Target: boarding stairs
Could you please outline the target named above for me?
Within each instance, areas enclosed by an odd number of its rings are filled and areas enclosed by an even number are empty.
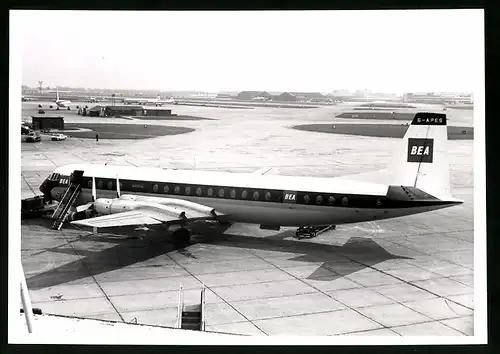
[[[70,177],[70,183],[63,197],[59,203],[52,216],[52,219],[55,220],[52,229],[55,230],[60,230],[69,213],[70,210],[79,196],[81,192],[81,185],[83,177],[83,171],[79,171],[75,170]]]
[[[205,330],[205,287],[204,285],[201,291],[200,302],[199,304],[189,305],[184,305],[184,298],[183,289],[181,283],[179,291],[178,318],[177,328],[201,331]]]

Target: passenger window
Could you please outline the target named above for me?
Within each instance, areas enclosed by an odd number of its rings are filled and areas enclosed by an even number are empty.
[[[248,195],[248,192],[245,190],[244,190],[241,195],[242,199],[246,199]]]
[[[321,195],[318,195],[316,198],[316,204],[320,205],[322,203],[323,199]]]
[[[271,193],[270,192],[266,192],[265,197],[265,198],[268,202],[271,198]]]
[[[256,190],[253,194],[253,198],[254,200],[258,200],[259,198],[259,192],[257,191]]]
[[[168,194],[169,190],[169,186],[167,185],[165,185],[163,189],[163,192],[166,194]]]
[[[174,193],[177,194],[180,192],[180,187],[178,186],[177,185],[174,189]]]
[[[330,196],[328,200],[330,205],[334,205],[336,201],[336,200],[334,196]]]
[[[310,196],[309,195],[305,195],[304,197],[304,201],[307,205],[310,201]]]
[[[92,188],[92,180],[90,179],[87,184],[88,186],[88,188]]]
[[[103,181],[101,180],[99,180],[99,182],[97,184],[98,189],[102,189],[103,185]]]
[[[221,188],[221,190],[220,188],[218,194],[220,198],[223,198],[224,196],[224,189]]]
[[[153,192],[157,193],[159,189],[158,183],[157,185],[156,183],[153,187]]]
[[[196,190],[196,194],[199,196],[203,195],[202,194],[202,190],[201,187],[198,187]]]
[[[113,184],[110,180],[107,184],[107,187],[110,191],[112,188]]]
[[[344,196],[341,200],[341,202],[343,206],[347,206],[348,204],[348,198]]]
[[[233,200],[234,199],[236,195],[236,191],[233,189],[232,191],[231,189],[230,196]]]
[[[185,195],[190,195],[191,193],[191,189],[189,186],[185,188]]]
[[[207,191],[207,195],[208,197],[212,197],[213,193],[213,189],[211,188],[210,187]]]

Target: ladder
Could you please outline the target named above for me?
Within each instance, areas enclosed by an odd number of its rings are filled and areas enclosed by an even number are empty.
[[[70,184],[61,200],[58,205],[52,216],[52,219],[55,220],[52,229],[55,230],[59,230],[66,219],[68,215],[68,212],[75,202],[81,192],[81,180],[83,175],[83,171],[74,171],[71,176],[70,180]]]
[[[205,286],[202,287],[201,294],[200,303],[193,305],[184,305],[183,289],[181,284],[179,292],[178,317],[178,321],[177,328],[193,330],[204,331],[205,329]]]

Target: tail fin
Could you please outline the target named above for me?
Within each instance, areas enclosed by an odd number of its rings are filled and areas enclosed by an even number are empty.
[[[57,101],[61,100],[59,98],[59,94],[57,86],[56,89],[56,101]]]
[[[447,156],[447,121],[446,114],[436,113],[426,113],[422,112],[416,114],[404,137],[398,158],[394,167],[395,177],[393,184],[398,185],[415,187],[441,200],[456,201],[451,195],[449,168]]]

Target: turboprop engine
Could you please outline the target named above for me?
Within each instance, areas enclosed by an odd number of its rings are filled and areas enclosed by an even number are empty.
[[[99,198],[94,203],[94,210],[100,215],[104,215],[117,213],[136,209],[140,204],[134,201],[130,200],[111,199]]]

